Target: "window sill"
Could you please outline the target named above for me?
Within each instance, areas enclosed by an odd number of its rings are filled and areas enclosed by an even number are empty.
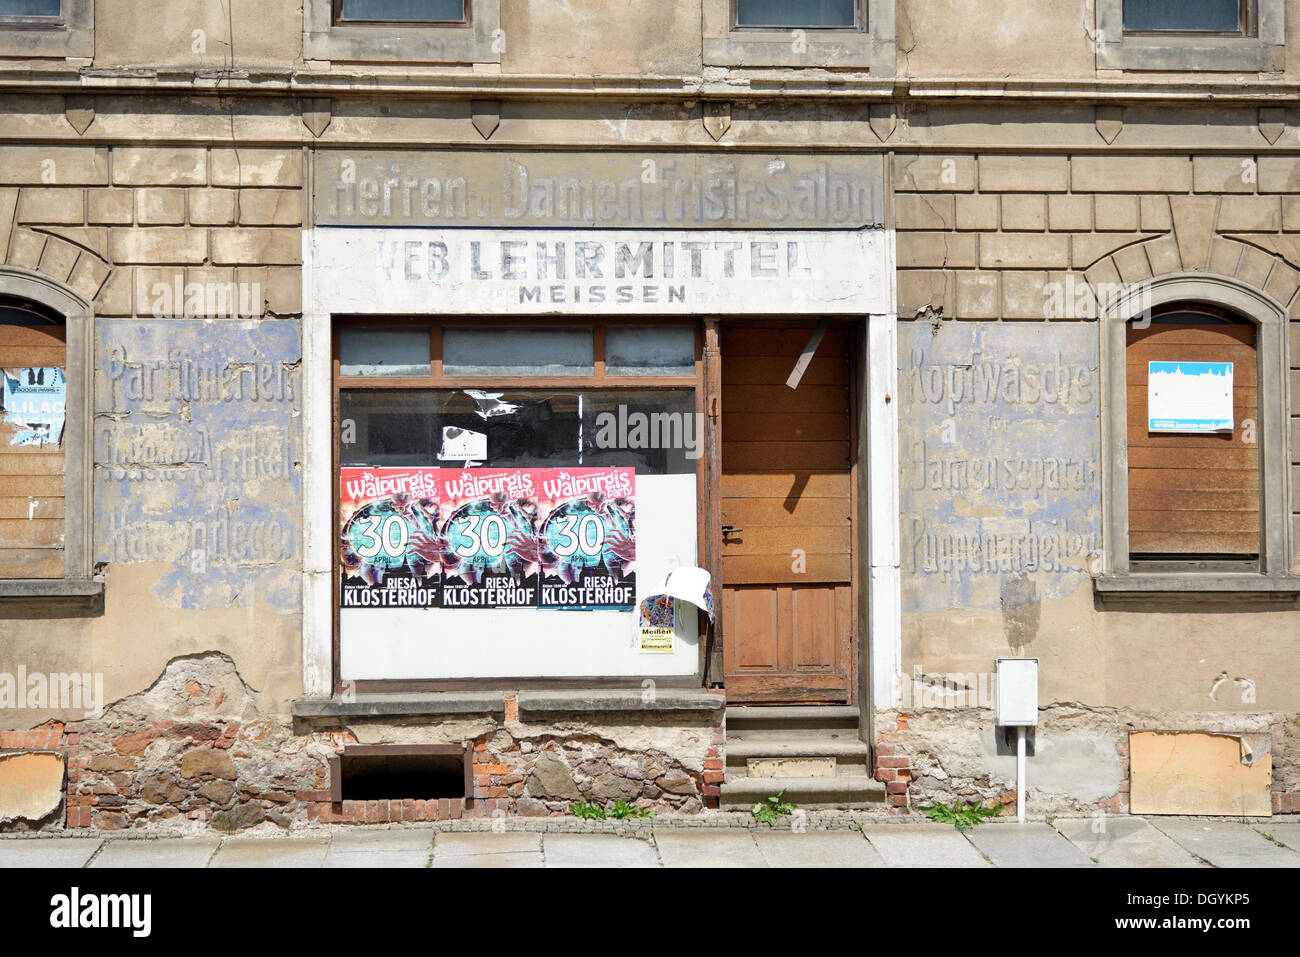
[[[104,592],[104,582],[96,580],[45,579],[13,579],[0,581],[0,600],[5,604],[26,604],[80,606],[93,605],[102,599]]]
[[[1102,599],[1113,602],[1151,600],[1178,602],[1195,602],[1218,601],[1290,603],[1300,597],[1300,576],[1267,576],[1247,574],[1143,574],[1102,576],[1094,580],[1094,590]]]
[[[395,694],[356,694],[349,699],[312,697],[299,698],[292,703],[292,717],[301,720],[326,720],[371,717],[431,717],[465,715],[503,714],[505,710],[505,691],[450,691]],[[643,700],[643,691],[639,687],[631,689],[589,689],[521,691],[516,694],[520,716],[568,712],[657,712],[674,711],[707,712],[720,711],[726,707],[725,695],[697,688],[657,688],[652,701]]]

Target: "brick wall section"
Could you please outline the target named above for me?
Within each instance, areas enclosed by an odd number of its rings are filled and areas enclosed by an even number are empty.
[[[1085,287],[1134,283],[1165,274],[1202,271],[1233,277],[1262,291],[1288,309],[1291,317],[1291,491],[1295,571],[1300,574],[1300,405],[1300,385],[1300,157],[1244,154],[1227,156],[1084,154],[1031,155],[897,154],[893,169],[898,257],[898,307],[900,319],[939,312],[946,319],[1002,321],[1056,321],[1094,318],[1085,308],[1057,308]]]
[[[301,313],[302,155],[294,148],[41,147],[24,145],[0,147],[0,261],[40,271],[93,301],[99,316],[207,315],[213,310],[202,298],[188,294],[163,298],[159,287],[184,291],[196,283],[258,289],[240,313],[294,315]]]

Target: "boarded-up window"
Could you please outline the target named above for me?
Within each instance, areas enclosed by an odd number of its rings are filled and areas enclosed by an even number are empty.
[[[63,578],[64,571],[65,442],[63,433],[66,402],[66,329],[63,323],[34,311],[0,304],[0,370],[4,371],[0,399],[0,579]]]
[[[1129,481],[1129,549],[1133,561],[1183,561],[1202,559],[1258,563],[1261,539],[1258,369],[1255,324],[1213,309],[1183,309],[1157,315],[1145,329],[1130,324],[1127,336],[1127,426]],[[1225,363],[1232,363],[1231,428],[1218,431],[1163,431],[1151,429],[1148,373],[1152,363],[1178,363],[1176,370],[1196,369],[1205,375],[1223,371]]]

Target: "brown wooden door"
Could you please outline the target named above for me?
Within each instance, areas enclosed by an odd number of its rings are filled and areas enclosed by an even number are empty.
[[[812,328],[727,327],[721,335],[721,508],[723,525],[739,529],[722,536],[722,607],[725,683],[729,702],[845,702],[851,699],[854,617],[852,575],[852,510],[849,334],[843,330],[828,330],[796,391],[784,384],[809,338]]]

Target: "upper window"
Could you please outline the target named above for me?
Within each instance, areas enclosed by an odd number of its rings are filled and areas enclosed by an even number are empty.
[[[1130,32],[1202,32],[1246,35],[1251,31],[1251,0],[1123,0],[1124,30]]]
[[[747,0],[735,0],[735,26],[745,28],[850,28],[858,26],[858,0]]]
[[[499,63],[505,43],[499,16],[500,0],[304,0],[304,57],[310,59],[344,62],[479,63]]]
[[[62,0],[0,0],[0,19],[9,20],[15,18],[36,18],[57,19],[62,16],[61,4]]]
[[[703,0],[704,27],[703,48],[705,65],[736,67],[831,67],[865,69],[891,76],[895,61],[894,0]]]
[[[0,57],[18,58],[67,57],[94,57],[93,27],[94,19],[94,0],[0,0]]]
[[[1097,0],[1096,60],[1098,68],[1140,71],[1282,72],[1284,65],[1284,0]]]
[[[468,22],[469,12],[468,0],[334,0],[335,23],[359,22],[412,23],[437,23],[460,24]]]

